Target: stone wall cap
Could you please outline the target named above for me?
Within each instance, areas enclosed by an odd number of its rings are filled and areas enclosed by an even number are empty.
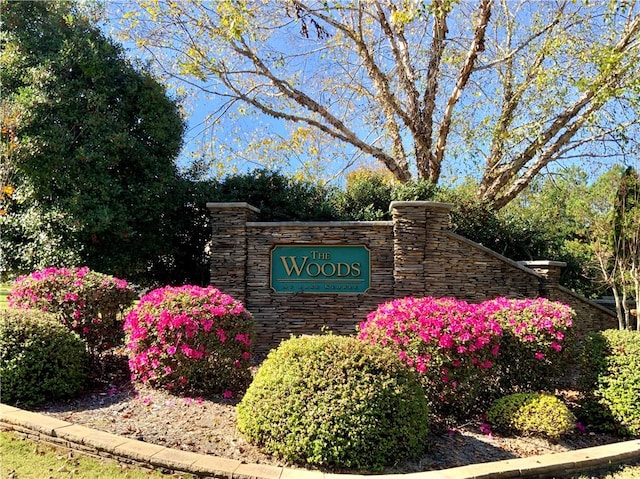
[[[237,209],[241,208],[243,209],[247,209],[256,213],[258,213],[261,211],[257,208],[245,202],[207,202],[206,207],[211,210],[212,209]]]
[[[567,262],[548,260],[531,260],[529,261],[519,261],[519,263],[525,266],[530,267],[543,267],[547,266],[556,267],[567,267]]]
[[[393,221],[283,221],[278,221],[274,222],[247,222],[247,227],[264,228],[285,227],[297,227],[301,226],[306,227],[345,227],[380,226],[388,227],[393,225]]]
[[[467,238],[452,232],[448,231],[444,233],[450,237],[471,246],[476,249],[484,252],[488,255],[493,257],[522,271],[524,271],[531,275],[540,279],[544,278],[541,274],[523,264],[523,262],[518,262],[506,257],[479,243],[477,243]]]
[[[560,285],[556,285],[555,288],[559,290],[564,292],[564,293],[573,297],[577,300],[590,305],[602,312],[605,313],[613,319],[617,319],[616,312],[599,303],[597,300],[592,300],[578,294],[568,288]],[[612,328],[617,328],[617,323],[614,327],[612,324]]]
[[[448,203],[428,201],[392,201],[390,204],[390,211],[395,208],[400,207],[419,207],[427,209],[432,209],[436,208],[450,210],[454,207],[454,203]]]

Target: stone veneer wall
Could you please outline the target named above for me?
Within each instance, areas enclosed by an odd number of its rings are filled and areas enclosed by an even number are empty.
[[[313,334],[326,330],[341,334],[353,334],[358,324],[382,302],[405,296],[451,296],[471,302],[478,302],[499,296],[519,298],[544,296],[571,304],[579,314],[579,325],[584,329],[602,329],[616,326],[615,316],[604,308],[578,297],[558,285],[560,262],[539,262],[528,266],[510,260],[480,245],[455,234],[448,230],[450,204],[427,202],[393,202],[391,206],[392,222],[255,222],[259,210],[245,203],[207,203],[212,216],[211,265],[211,284],[242,301],[253,315],[256,323],[256,351],[264,353],[292,335]],[[371,252],[371,288],[362,294],[274,293],[270,287],[270,252],[275,245],[366,245]]]

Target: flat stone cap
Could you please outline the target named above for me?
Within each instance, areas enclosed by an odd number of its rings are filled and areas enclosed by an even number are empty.
[[[450,210],[454,207],[454,203],[448,203],[428,201],[392,201],[390,204],[390,211],[395,208],[408,207],[414,207],[428,209],[441,209]]]
[[[245,202],[207,202],[206,207],[211,210],[222,209],[245,209],[258,213],[261,211],[259,209]]]
[[[519,261],[519,263],[527,267],[543,267],[541,268],[548,267],[558,267],[562,268],[567,266],[566,262],[559,261],[545,260],[533,260],[531,261]]]

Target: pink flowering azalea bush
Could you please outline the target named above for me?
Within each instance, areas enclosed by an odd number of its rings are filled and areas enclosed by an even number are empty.
[[[525,391],[548,390],[558,385],[574,358],[575,354],[575,335],[573,326],[576,313],[568,305],[543,298],[523,299],[497,298],[479,305],[486,315],[499,322],[503,330],[497,369],[501,392],[505,393]]]
[[[492,379],[492,369],[499,351],[501,328],[496,320],[486,315],[484,310],[474,305],[451,298],[419,298],[407,297],[382,304],[359,325],[359,340],[394,348],[402,360],[418,374],[432,410],[440,415],[458,417],[467,415],[471,409],[479,408],[481,392],[487,388]]]
[[[154,290],[143,296],[138,304],[127,316],[124,328],[126,333],[132,379],[181,394],[195,394],[208,395],[233,390],[244,390],[251,380],[250,367],[253,323],[251,316],[242,303],[212,287],[189,286],[167,287]]]
[[[93,271],[86,267],[60,268],[52,267],[34,272],[25,276],[18,277],[12,285],[7,299],[10,306],[19,309],[36,309],[55,314],[66,327],[75,332],[85,341],[88,351],[93,354],[100,353],[123,342],[124,336],[122,329],[125,309],[131,306],[136,297],[135,293],[125,280]]]

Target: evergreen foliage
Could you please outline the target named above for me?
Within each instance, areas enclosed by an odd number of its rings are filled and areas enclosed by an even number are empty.
[[[2,402],[19,406],[34,406],[49,400],[71,397],[80,391],[86,382],[88,360],[85,344],[76,333],[70,331],[52,314],[37,310],[22,310],[7,308],[0,310],[0,376],[2,380]]]
[[[3,257],[2,269],[14,272],[24,272],[49,266],[87,264],[93,269],[128,278],[146,271],[149,262],[166,248],[161,234],[167,213],[175,204],[171,193],[177,177],[174,161],[182,145],[183,121],[177,104],[167,96],[165,88],[149,74],[126,59],[121,47],[109,40],[90,20],[79,13],[71,1],[54,2],[4,2],[0,4],[2,23],[2,67],[0,71],[3,110],[14,112],[11,131],[3,129],[3,141],[15,140],[15,148],[3,149],[3,167],[11,168],[12,194],[4,215],[0,215],[2,251],[12,251]]]
[[[516,393],[501,398],[493,403],[487,414],[488,421],[498,429],[512,434],[542,436],[554,441],[574,430],[576,421],[574,415],[562,401],[553,395],[540,393]]]
[[[238,428],[250,441],[259,445],[267,451],[293,463],[353,468],[363,470],[378,470],[408,457],[418,457],[424,450],[427,443],[427,406],[419,384],[414,376],[401,362],[394,353],[349,337],[327,335],[321,336],[291,338],[273,350],[262,364],[247,392],[238,406]]]
[[[607,330],[589,334],[585,339],[583,351],[580,381],[583,398],[583,407],[580,412],[587,424],[593,424],[602,429],[612,429],[624,434],[633,435],[640,435],[640,332],[625,330]]]

